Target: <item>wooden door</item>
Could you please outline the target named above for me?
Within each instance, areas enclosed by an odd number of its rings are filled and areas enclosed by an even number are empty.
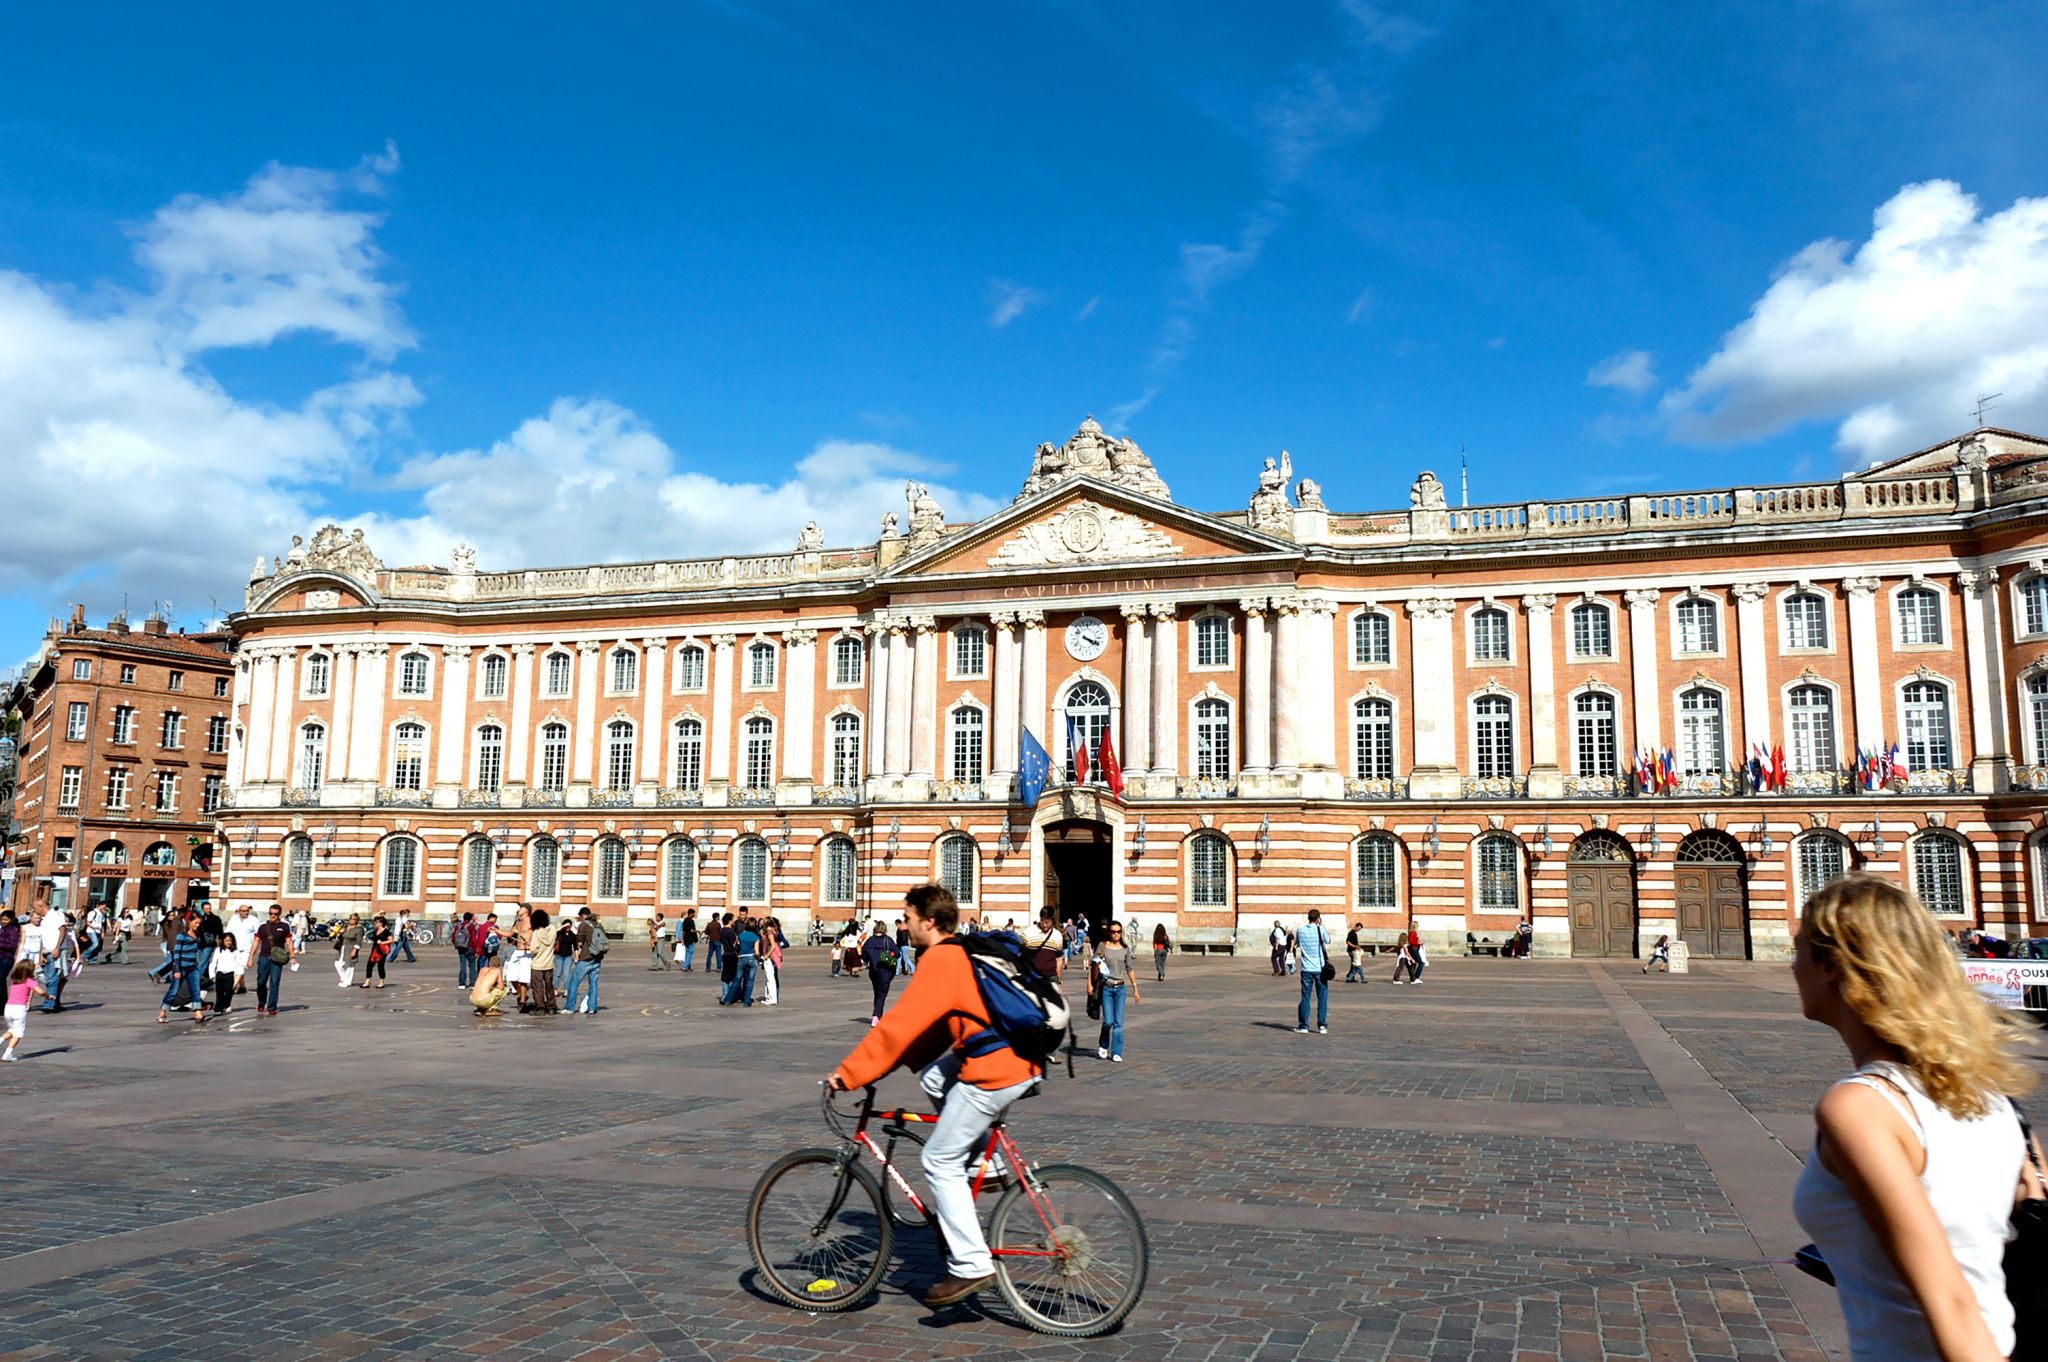
[[[1694,956],[1739,959],[1747,957],[1745,897],[1740,864],[1722,863],[1680,863],[1676,866],[1675,893],[1679,938]]]
[[[1635,917],[1632,876],[1629,866],[1610,863],[1573,863],[1568,866],[1568,903],[1574,956],[1601,957],[1634,955]]]

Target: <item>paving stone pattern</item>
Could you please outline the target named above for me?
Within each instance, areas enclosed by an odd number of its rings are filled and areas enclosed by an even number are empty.
[[[700,977],[617,969],[597,1019],[474,1018],[452,983],[452,957],[436,948],[379,996],[298,985],[283,1017],[202,1031],[152,1025],[155,993],[124,978],[94,976],[96,1007],[32,1025],[28,1062],[0,1069],[8,1114],[0,1181],[32,1192],[0,1225],[0,1360],[304,1362],[367,1358],[612,1362],[937,1358],[1575,1362],[1644,1358],[1664,1362],[1817,1361],[1840,1330],[1770,1263],[1794,1245],[1760,1238],[1739,1160],[1704,1157],[1586,963],[1439,960],[1423,988],[1335,987],[1331,1038],[1291,1034],[1297,986],[1252,961],[1179,961],[1132,1012],[1128,1064],[1104,1065],[1090,1053],[1014,1116],[1016,1135],[1035,1159],[1083,1161],[1123,1184],[1147,1215],[1154,1269],[1143,1305],[1117,1335],[1084,1343],[1034,1336],[1005,1315],[999,1296],[934,1315],[915,1299],[940,1266],[930,1236],[904,1231],[883,1293],[846,1316],[807,1316],[760,1293],[742,1236],[747,1187],[785,1149],[827,1142],[815,1080],[865,1033],[866,983],[830,980],[818,952],[796,951],[779,1008],[720,1009]],[[1776,968],[1709,965],[1684,978],[1612,977],[1735,1099],[1767,1112],[1841,1071],[1820,1037],[1788,1015]],[[1790,1158],[1742,1116],[1757,1157]],[[51,1179],[53,1150],[89,1175]],[[913,1101],[900,1076],[887,1097]]]

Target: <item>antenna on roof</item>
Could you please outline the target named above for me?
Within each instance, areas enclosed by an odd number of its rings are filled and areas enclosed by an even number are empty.
[[[1465,445],[1461,442],[1460,453],[1461,507],[1469,507],[1469,475]]]
[[[1976,401],[1975,424],[1977,428],[1983,428],[1985,413],[1995,405],[1993,399],[2003,396],[2001,391],[1993,394],[1979,396]]]

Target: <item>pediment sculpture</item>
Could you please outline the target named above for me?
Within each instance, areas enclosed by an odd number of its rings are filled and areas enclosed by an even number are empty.
[[[1249,507],[1249,522],[1252,528],[1272,533],[1290,533],[1292,528],[1292,507],[1287,494],[1287,484],[1292,475],[1291,456],[1283,449],[1278,461],[1266,458],[1258,479],[1258,490],[1253,494]]]
[[[1181,549],[1157,527],[1141,519],[1084,499],[1045,519],[1023,526],[992,555],[990,567],[1017,567],[1127,561],[1180,555]]]
[[[1030,472],[1019,495],[1023,498],[1077,476],[1087,476],[1164,500],[1171,500],[1170,491],[1147,457],[1131,439],[1108,436],[1092,416],[1086,419],[1063,446],[1045,442],[1037,447]]]
[[[944,527],[944,513],[938,502],[932,497],[926,485],[913,481],[906,483],[905,493],[908,506],[909,528],[907,538],[912,549],[934,542],[942,536]]]
[[[366,545],[361,528],[345,532],[340,525],[331,522],[317,530],[309,544],[294,535],[292,549],[281,565],[281,570],[315,569],[341,572],[365,580],[382,570],[383,564]]]

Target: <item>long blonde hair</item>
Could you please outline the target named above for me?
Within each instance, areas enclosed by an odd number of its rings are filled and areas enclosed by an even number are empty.
[[[1916,899],[1892,882],[1860,873],[1835,882],[1818,891],[1804,907],[1802,928],[1817,961],[1834,965],[1842,1001],[1879,1037],[1897,1047],[1929,1098],[1954,1117],[1966,1119],[1987,1113],[1997,1093],[2022,1093],[2034,1086],[2036,1076],[2020,1056],[2024,1035],[2016,1019],[1987,1002],[1966,980],[1933,917]]]

